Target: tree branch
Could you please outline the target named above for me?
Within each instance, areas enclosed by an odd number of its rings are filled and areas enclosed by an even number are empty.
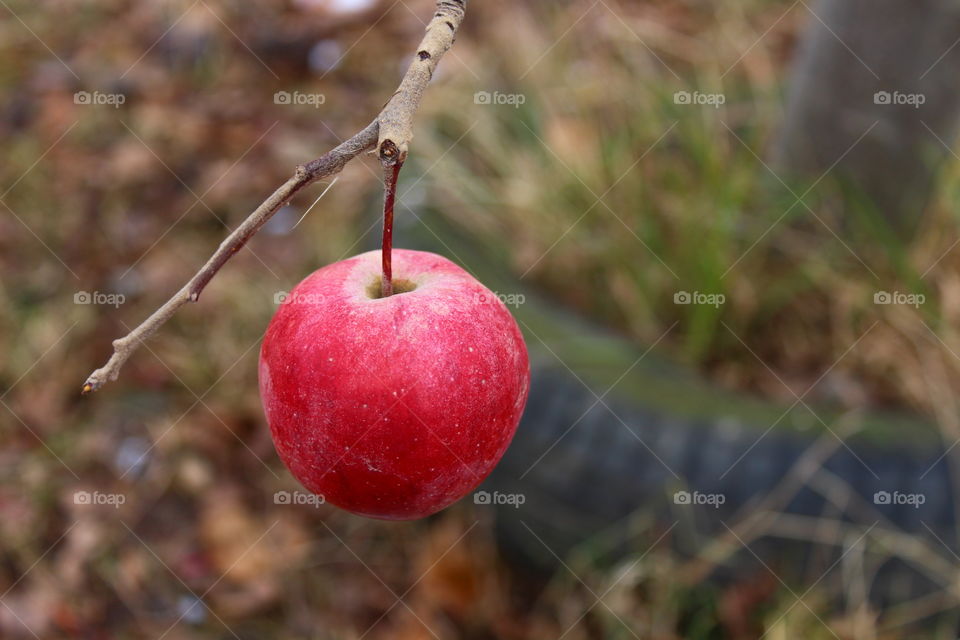
[[[406,72],[397,90],[377,117],[362,130],[319,158],[298,167],[293,175],[250,214],[246,220],[223,241],[217,250],[185,286],[137,327],[125,336],[112,342],[114,351],[105,365],[89,375],[82,388],[84,394],[97,390],[107,382],[116,380],[121,367],[146,339],[152,335],[185,304],[198,301],[200,294],[225,263],[244,246],[271,217],[300,191],[318,180],[339,173],[348,162],[363,152],[376,147],[382,165],[385,169],[405,160],[412,135],[412,122],[426,88],[441,57],[451,46],[465,13],[466,0],[438,0],[435,13],[418,48],[416,56]]]
[[[406,158],[409,144],[413,137],[413,118],[419,106],[425,89],[432,77],[440,58],[452,45],[465,13],[466,0],[438,0],[436,12],[426,28],[426,32],[409,67],[396,92],[387,103],[378,118],[380,126],[378,144],[379,157],[385,169],[398,162],[402,163]]]

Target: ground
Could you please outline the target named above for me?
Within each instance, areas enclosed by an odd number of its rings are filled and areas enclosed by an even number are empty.
[[[77,393],[86,375],[109,356],[110,344],[180,288],[228,232],[302,162],[310,160],[366,124],[392,92],[432,10],[430,1],[373,2],[360,13],[338,13],[339,2],[164,2],[35,3],[9,0],[0,7],[0,125],[5,159],[0,168],[0,476],[0,634],[5,637],[538,638],[709,638],[788,637],[897,637],[913,618],[957,603],[909,603],[879,620],[864,602],[836,613],[822,598],[759,575],[721,592],[703,584],[663,547],[608,568],[575,561],[544,584],[498,557],[490,511],[467,501],[428,521],[399,525],[360,519],[316,503],[286,504],[274,497],[299,490],[274,453],[256,390],[256,358],[275,300],[317,267],[377,246],[380,168],[372,157],[353,163],[294,230],[329,180],[297,198],[127,365],[120,381],[87,398]],[[464,28],[427,92],[400,185],[396,244],[425,229],[416,214],[429,209],[485,247],[499,269],[560,304],[697,371],[724,388],[790,402],[799,394],[835,406],[913,412],[937,423],[950,442],[956,433],[960,300],[956,238],[957,165],[948,166],[917,238],[901,243],[867,223],[844,228],[839,205],[820,189],[808,195],[777,180],[763,159],[779,124],[790,54],[812,11],[803,3],[751,0],[744,4],[587,1],[522,3],[471,2]],[[723,104],[686,104],[676,93],[723,95]],[[917,304],[876,304],[879,293],[911,295]]]

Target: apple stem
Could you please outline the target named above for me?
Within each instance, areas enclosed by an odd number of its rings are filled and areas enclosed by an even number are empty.
[[[390,297],[393,293],[392,270],[392,245],[394,210],[396,195],[396,187],[399,173],[403,163],[402,161],[398,161],[390,166],[384,167],[385,185],[384,208],[382,244],[382,266],[381,297]]]

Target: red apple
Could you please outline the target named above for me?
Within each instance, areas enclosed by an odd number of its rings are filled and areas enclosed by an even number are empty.
[[[529,393],[529,364],[525,343],[513,317],[496,295],[455,264],[433,253],[394,249],[393,254],[393,295],[381,297],[381,251],[370,252],[321,268],[300,283],[277,310],[262,344],[259,367],[260,392],[276,448],[285,465],[304,486],[333,504],[354,513],[382,519],[415,519],[440,511],[475,488],[497,464],[512,439]]]

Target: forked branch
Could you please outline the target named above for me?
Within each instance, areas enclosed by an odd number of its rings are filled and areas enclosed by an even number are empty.
[[[212,256],[184,287],[131,332],[113,342],[114,351],[107,363],[89,375],[82,388],[83,394],[97,390],[107,382],[117,379],[121,367],[140,345],[187,303],[197,301],[204,288],[230,258],[239,251],[262,226],[300,191],[316,181],[339,173],[348,162],[363,152],[376,148],[384,170],[391,169],[406,158],[412,136],[412,123],[424,92],[442,55],[451,47],[464,16],[467,0],[437,0],[435,13],[397,90],[374,120],[362,130],[319,158],[298,167],[293,175],[251,213],[245,221],[224,240]]]

